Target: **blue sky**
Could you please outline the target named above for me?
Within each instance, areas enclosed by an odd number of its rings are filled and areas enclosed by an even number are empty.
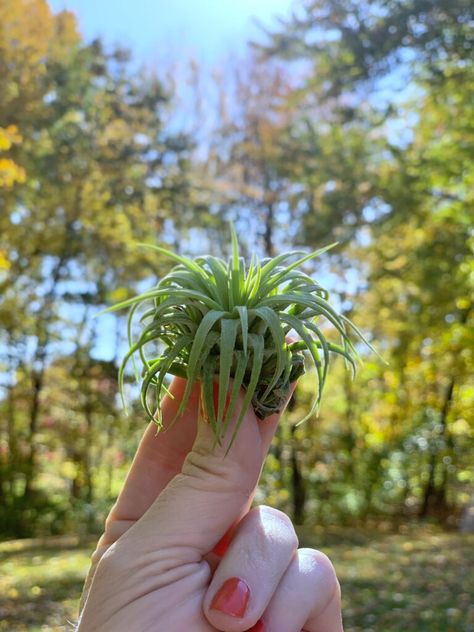
[[[174,63],[186,63],[191,56],[209,69],[220,66],[233,54],[239,56],[243,53],[247,40],[258,37],[261,32],[255,21],[255,17],[268,27],[275,23],[275,15],[285,16],[289,14],[293,1],[289,0],[48,0],[53,12],[70,8],[78,17],[81,31],[87,41],[99,35],[108,45],[119,44],[131,49],[137,61],[152,67]],[[109,359],[113,357],[115,343],[113,322],[109,315],[100,316],[99,335],[93,355]]]
[[[241,53],[248,38],[259,36],[259,29],[255,23],[255,17],[267,26],[274,24],[275,15],[283,16],[288,14],[293,4],[292,0],[49,0],[50,7],[55,11],[67,8],[71,10],[79,17],[82,32],[87,39],[100,35],[110,44],[119,43],[132,49],[139,60],[150,63],[154,61],[187,59],[191,55],[209,65],[217,64],[232,52]]]

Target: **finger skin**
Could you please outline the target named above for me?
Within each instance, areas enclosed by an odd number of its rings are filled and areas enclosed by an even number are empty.
[[[249,409],[245,414],[231,450],[227,454],[227,448],[238,414],[237,410],[221,445],[215,445],[214,434],[210,425],[201,419],[198,424],[198,434],[194,445],[184,461],[181,472],[173,478],[146,513],[121,539],[122,545],[133,546],[138,553],[145,547],[156,549],[175,548],[183,553],[179,563],[187,563],[205,555],[212,549],[242,513],[253,493],[261,471],[263,446],[258,423],[253,410]],[[242,392],[239,396],[239,409],[244,396]]]
[[[174,377],[169,388],[172,397],[165,395],[162,405],[162,419],[164,430],[157,434],[155,424],[150,422],[143,436],[121,492],[107,519],[105,532],[99,542],[98,550],[106,550],[107,546],[114,542],[136,521],[145,513],[168,483],[181,471],[185,459],[194,444],[197,432],[200,391],[199,383],[194,384],[185,413],[171,425],[185,391],[187,381],[179,377]],[[262,439],[262,462],[265,457],[279,421],[280,415],[275,414],[260,423]],[[297,383],[292,383],[288,399],[292,396]],[[288,336],[287,341],[289,345],[294,339]]]
[[[296,552],[298,541],[293,525],[285,514],[270,507],[261,506],[251,510],[242,520],[228,549],[214,575],[204,600],[204,611],[208,621],[218,629],[228,632],[236,632],[247,630],[255,624],[263,614],[273,594]],[[236,618],[213,608],[213,600],[221,587],[226,581],[235,577],[243,580],[250,590],[250,596],[244,616]]]
[[[271,440],[281,414],[275,415],[268,425],[257,418],[251,405],[244,411],[242,421],[238,421],[245,398],[245,391],[240,388],[234,412],[225,433],[217,444],[211,425],[199,416],[196,439],[182,466],[181,472],[172,479],[146,513],[123,537],[139,551],[148,546],[180,549],[182,553],[181,562],[195,561],[196,554],[202,557],[209,553],[249,506],[255,490]],[[179,418],[175,424],[183,422]],[[149,534],[150,540],[143,534]],[[236,433],[237,422],[240,424]]]
[[[196,437],[199,400],[199,384],[195,385],[191,393],[189,403],[184,413],[174,424],[169,424],[175,415],[186,386],[186,379],[174,378],[170,386],[170,391],[175,399],[165,395],[162,406],[162,417],[164,428],[159,434],[154,423],[149,424],[140,443],[123,488],[109,517],[108,522],[123,521],[136,521],[144,514],[172,478],[181,470],[185,457],[191,449]]]
[[[181,471],[184,462],[196,439],[199,407],[199,384],[194,385],[188,405],[183,415],[171,424],[183,395],[186,385],[186,380],[175,377],[170,386],[170,391],[175,399],[165,396],[163,401],[162,414],[164,430],[157,434],[155,424],[150,423],[143,436],[121,492],[107,519],[105,532],[99,544],[104,545],[113,543],[137,520],[145,513],[170,481]],[[281,415],[274,415],[263,421],[259,421],[262,447],[261,457],[263,462],[279,421]],[[296,383],[291,390],[292,395]]]
[[[190,451],[196,438],[197,431],[200,391],[200,386],[198,382],[193,387],[187,407],[182,416],[171,423],[182,400],[187,382],[184,378],[174,377],[169,388],[173,398],[167,395],[163,398],[162,411],[163,431],[157,433],[155,424],[150,423],[143,436],[121,492],[108,518],[107,526],[113,531],[110,535],[110,544],[118,539],[117,533],[124,532],[129,525],[140,518],[147,510],[173,477],[181,471],[186,456]],[[259,421],[262,439],[262,462],[265,457],[279,421],[281,415],[275,414],[263,421]],[[289,399],[295,390],[296,382],[290,388]],[[107,527],[103,544],[109,541]],[[124,523],[122,527],[115,524],[120,522]]]
[[[183,416],[170,426],[170,422],[174,417],[186,387],[186,379],[174,378],[169,389],[175,399],[167,395],[163,401],[162,415],[164,430],[157,434],[155,423],[149,423],[140,443],[123,487],[115,504],[107,517],[104,534],[100,538],[91,559],[91,564],[82,592],[79,610],[82,611],[99,561],[110,546],[118,540],[149,508],[171,479],[179,473],[186,456],[191,449],[196,437],[199,400],[199,385],[193,388],[187,408]]]
[[[163,403],[162,416],[165,429],[157,435],[154,424],[149,425],[143,437],[122,490],[106,521],[106,528],[91,558],[91,567],[88,573],[81,598],[80,612],[83,608],[98,564],[108,548],[126,534],[150,508],[160,494],[173,479],[177,478],[174,488],[167,493],[168,498],[178,491],[184,477],[178,477],[188,455],[187,474],[192,476],[209,465],[209,458],[190,453],[197,434],[199,403],[199,383],[193,388],[189,402],[184,414],[171,425],[185,389],[186,381],[176,377],[169,388],[175,399],[166,396]],[[254,464],[248,464],[249,450],[243,449],[243,479],[247,479],[243,495],[234,494],[235,488],[227,488],[224,497],[233,506],[230,510],[236,516],[231,524],[225,519],[222,524],[213,525],[217,530],[224,529],[213,542],[214,535],[208,541],[212,543],[206,551],[200,550],[202,555],[207,555],[228,529],[247,513],[251,505],[262,466],[281,415],[276,414],[263,421],[256,420],[253,410],[249,410],[246,415],[254,418],[250,424],[254,436],[247,438],[248,444],[254,447]],[[208,425],[203,432],[204,451],[213,442]],[[220,558],[210,555],[209,563],[213,569]],[[218,458],[213,458],[212,463],[219,468]],[[293,384],[288,399],[292,396],[296,384]],[[192,511],[188,523],[193,524]],[[166,497],[163,503],[168,514]],[[159,514],[159,507],[152,514]],[[234,458],[237,452],[234,448]]]
[[[327,556],[315,549],[299,549],[286,571],[263,616],[266,628],[272,632],[329,632],[343,632],[341,609],[340,588],[334,568]]]

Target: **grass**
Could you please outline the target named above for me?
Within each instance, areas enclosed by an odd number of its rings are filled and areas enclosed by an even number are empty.
[[[474,536],[454,533],[441,533],[423,529],[415,533],[391,535],[370,534],[359,531],[333,531],[323,534],[305,531],[300,537],[302,545],[316,546],[328,554],[335,564],[343,589],[345,632],[474,632],[474,606],[472,596],[474,592]],[[93,544],[81,545],[73,538],[6,542],[0,545],[0,631],[15,631],[72,630],[66,620],[74,621],[78,600]]]
[[[455,533],[437,533],[422,531],[416,534],[404,535],[385,535],[375,534],[371,537],[366,534],[354,533],[352,538],[347,532],[341,538],[311,538],[311,544],[323,550],[332,559],[340,579],[343,595],[343,609],[346,632],[474,632],[474,536]]]
[[[0,626],[0,632],[15,631],[72,630],[67,620],[75,621],[77,604],[85,574],[88,567],[92,544],[88,546],[80,545],[75,538],[52,538],[47,540],[19,540],[0,544]]]

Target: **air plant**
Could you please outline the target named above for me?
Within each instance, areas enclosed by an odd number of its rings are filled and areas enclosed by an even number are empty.
[[[332,353],[341,356],[354,374],[358,355],[351,337],[359,338],[369,345],[355,325],[329,303],[329,292],[301,269],[302,265],[329,250],[335,243],[310,254],[299,251],[287,252],[273,258],[261,260],[253,254],[248,268],[240,255],[236,233],[231,225],[232,255],[228,261],[209,255],[187,258],[158,246],[142,245],[170,258],[177,264],[153,289],[110,307],[105,312],[130,307],[128,319],[129,348],[119,370],[120,391],[123,399],[124,371],[130,359],[134,361],[137,379],[141,382],[140,399],[147,416],[162,428],[161,405],[163,396],[167,392],[166,377],[172,375],[188,379],[176,417],[184,413],[194,384],[200,382],[201,408],[219,443],[225,434],[234,413],[240,388],[244,390],[243,404],[238,415],[229,448],[234,439],[248,407],[252,406],[260,420],[280,411],[287,398],[291,383],[305,372],[305,355],[314,368],[316,379],[315,398],[303,421],[318,411]],[[322,321],[336,330],[341,344],[329,341],[322,326]],[[137,338],[133,336],[133,322],[140,307],[145,309],[140,318],[141,330]],[[143,371],[138,372],[135,359],[138,355]],[[214,382],[218,383],[218,396],[214,402]]]

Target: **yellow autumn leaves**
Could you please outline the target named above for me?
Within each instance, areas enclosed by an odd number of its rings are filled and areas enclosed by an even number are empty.
[[[5,128],[0,127],[0,188],[6,188],[11,187],[17,182],[24,182],[26,178],[25,170],[20,166],[16,164],[13,160],[4,154],[10,150],[13,145],[21,143],[22,139],[17,127],[13,124]],[[0,269],[2,266],[2,254],[0,251]]]

